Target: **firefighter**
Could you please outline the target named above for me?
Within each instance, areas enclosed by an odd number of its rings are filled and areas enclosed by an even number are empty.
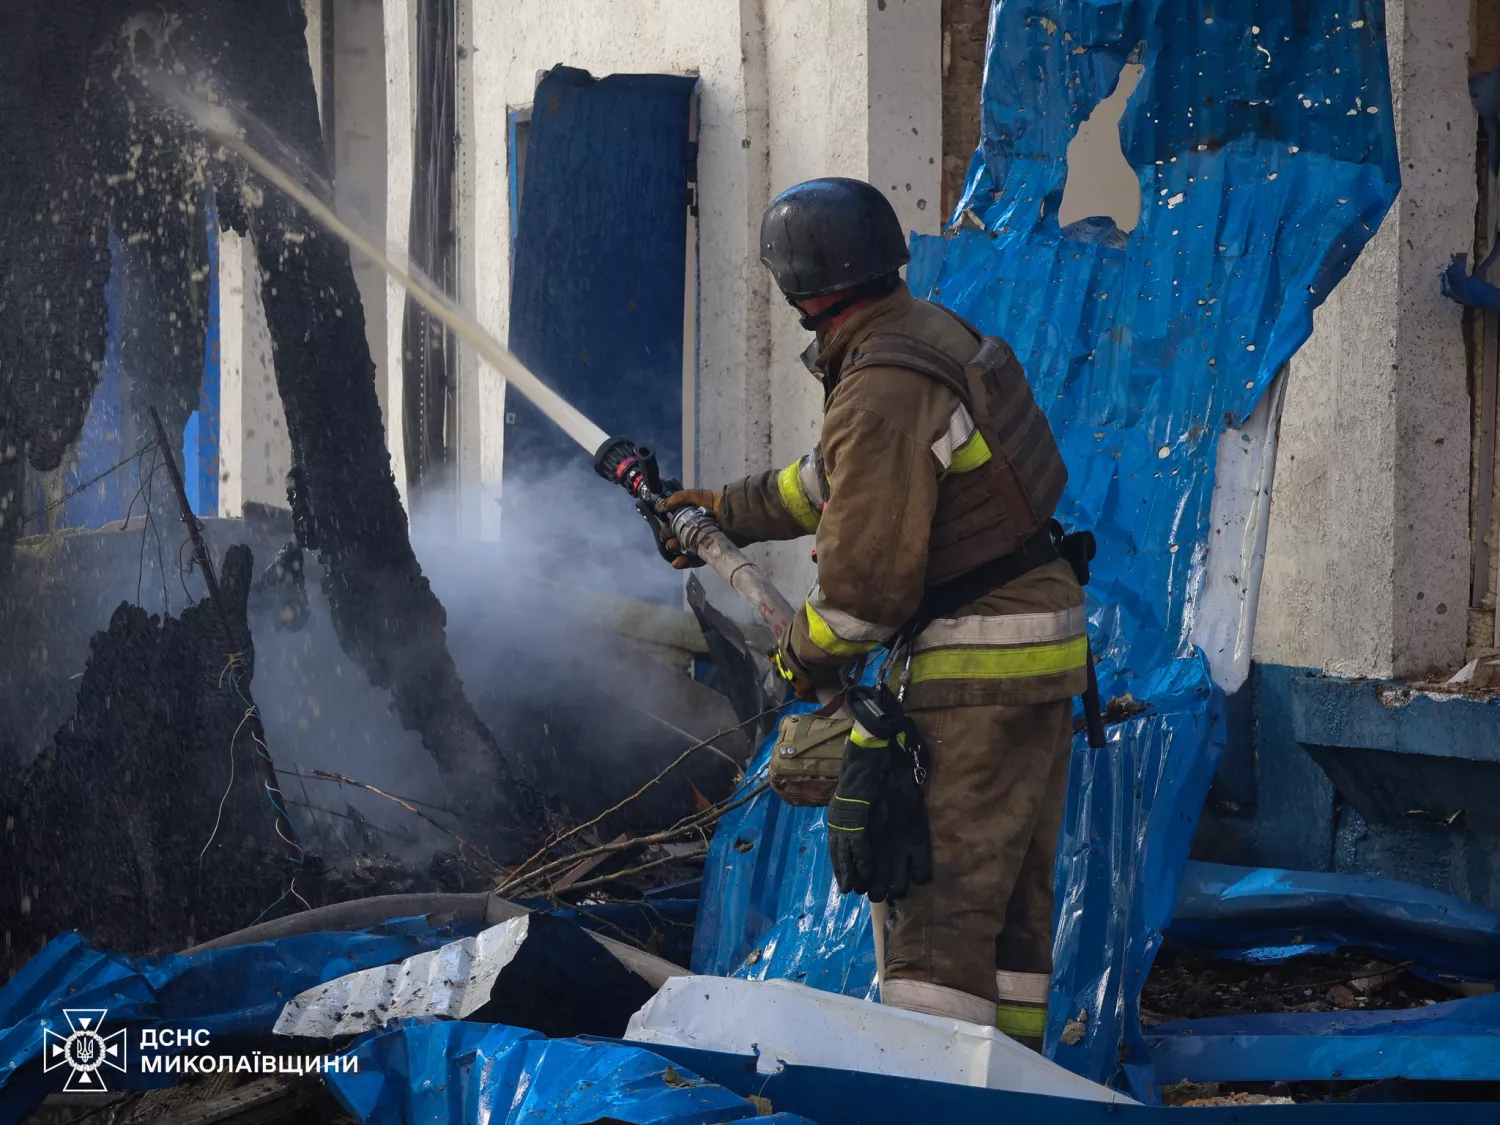
[[[819,444],[795,463],[712,490],[687,490],[671,496],[666,507],[704,506],[739,544],[815,535],[817,578],[775,660],[804,699],[820,686],[839,685],[859,659],[896,640],[905,650],[892,675],[905,681],[904,706],[928,750],[924,806],[894,797],[913,772],[899,745],[854,727],[828,817],[830,845],[840,889],[893,900],[881,994],[886,1004],[994,1026],[1020,1040],[1040,1045],[1051,965],[1054,855],[1062,817],[1073,722],[1071,698],[1085,690],[1087,657],[1083,592],[1074,568],[1061,556],[1054,512],[1067,479],[1064,463],[1012,350],[939,305],[914,298],[898,273],[909,257],[903,230],[887,198],[866,182],[832,177],[799,184],[775,198],[762,219],[760,258],[815,340],[803,357],[826,391]]]

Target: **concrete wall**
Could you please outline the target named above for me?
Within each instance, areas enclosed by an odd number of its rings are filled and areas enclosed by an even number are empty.
[[[1255,644],[1255,659],[1355,676],[1419,676],[1434,668],[1454,670],[1464,661],[1470,578],[1468,501],[1470,428],[1467,365],[1460,308],[1440,295],[1437,277],[1453,255],[1471,249],[1475,234],[1474,113],[1466,90],[1469,0],[1393,0],[1387,5],[1388,37],[1403,188],[1384,224],[1346,278],[1316,315],[1314,336],[1292,362],[1286,395]]]
[[[261,290],[261,275],[250,238],[226,230],[219,235],[220,320],[220,483],[218,515],[230,517],[241,516],[246,501],[286,507],[286,476],[291,464],[290,444],[275,376]]]

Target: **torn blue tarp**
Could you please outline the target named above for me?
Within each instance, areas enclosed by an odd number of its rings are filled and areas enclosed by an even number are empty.
[[[1216,445],[1226,423],[1245,418],[1312,329],[1312,315],[1374,232],[1400,186],[1380,3],[1315,0],[1292,6],[1270,0],[1127,0],[1115,4],[1002,3],[991,7],[981,140],[949,236],[915,238],[909,280],[914,291],[946,304],[1013,345],[1058,436],[1071,474],[1060,517],[1100,539],[1088,601],[1103,691],[1146,701],[1151,711],[1111,728],[1109,747],[1096,752],[1077,741],[1057,873],[1059,918],[1048,1039],[1058,1061],[1098,1081],[1117,1080],[1123,1055],[1134,1092],[1150,1097],[1150,1065],[1140,1037],[1136,1001],[1165,927],[1222,740],[1222,700],[1191,640],[1196,600],[1204,581]],[[860,995],[869,989],[867,922],[834,892],[825,863],[820,815],[761,799],[719,828],[705,883],[696,970],[787,977]],[[1127,236],[1105,220],[1058,226],[1070,140],[1133,61],[1144,69],[1121,120],[1122,148],[1141,189],[1140,223]],[[1069,1019],[1084,1030],[1076,1044],[1058,1045],[1059,1032]]]
[[[644,1049],[608,1042],[546,1039],[534,1032],[501,1025],[458,1022],[395,1025],[358,1042],[352,1052],[358,1061],[357,1072],[330,1074],[326,1080],[343,1106],[362,1125],[414,1125],[419,1122],[570,1123],[625,1120],[635,1125],[709,1125],[757,1118],[755,1104]],[[783,1114],[780,1120],[788,1125],[806,1120]]]
[[[1164,1023],[1147,1033],[1147,1042],[1160,1082],[1235,1082],[1405,1079],[1459,1081],[1500,1079],[1500,995],[1487,995],[1406,1010],[1358,1012],[1260,1014]]]
[[[221,1044],[235,1036],[269,1032],[287,999],[312,986],[364,968],[400,960],[439,946],[478,928],[468,925],[432,927],[423,919],[403,919],[360,933],[309,934],[197,953],[138,958],[92,950],[76,932],[54,938],[0,990],[0,1125],[23,1120],[45,1095],[59,1086],[44,1079],[38,1062],[46,1028],[68,1030],[64,1009],[103,1009],[107,1032],[129,1028],[129,1056],[138,1059],[142,1029],[187,1028]],[[136,1066],[116,1077],[118,1086],[169,1086],[175,1079],[149,1075]]]
[[[1277,961],[1356,946],[1441,977],[1485,981],[1500,980],[1500,913],[1438,891],[1395,880],[1348,874],[1246,868],[1191,862],[1186,867],[1167,937],[1175,944],[1191,950],[1244,961]]]

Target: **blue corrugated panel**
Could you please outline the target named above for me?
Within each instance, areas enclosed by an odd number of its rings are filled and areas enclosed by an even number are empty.
[[[1494,1032],[1500,1020],[1500,995],[1486,995],[1408,1010],[1262,1014],[1194,1020],[1160,1025],[1148,1033],[1147,1042],[1161,1082],[1233,1082],[1409,1079],[1413,1080],[1492,1081],[1500,1078],[1500,1036]]]
[[[1190,640],[1194,602],[1203,581],[1217,439],[1228,421],[1242,419],[1311,331],[1312,314],[1372,235],[1399,188],[1381,5],[1364,0],[1287,5],[1273,0],[1134,0],[1106,3],[995,4],[984,86],[982,139],[951,236],[915,239],[909,276],[914,290],[948,305],[1013,345],[1061,442],[1072,476],[1060,514],[1067,524],[1093,528],[1101,543],[1089,599],[1104,693],[1132,693],[1153,710],[1113,729],[1106,750],[1076,746],[1058,872],[1059,933],[1048,1039],[1060,1062],[1094,1079],[1113,1082],[1124,1068],[1138,1093],[1151,1092],[1135,1002],[1167,922],[1194,828],[1222,742],[1222,700]],[[700,971],[756,971],[743,960],[776,939],[767,972],[858,992],[869,986],[846,962],[864,953],[821,860],[821,819],[762,803],[719,831],[703,898],[718,912],[697,948]],[[1058,227],[1070,139],[1133,58],[1145,67],[1121,122],[1122,147],[1143,193],[1140,223],[1127,237],[1107,220]],[[733,858],[728,849],[758,833],[766,854],[753,864]],[[1063,1024],[1080,1016],[1081,1040],[1059,1046]]]
[[[642,1125],[710,1125],[758,1118],[755,1104],[642,1048],[604,1041],[548,1040],[537,1033],[504,1025],[461,1022],[396,1024],[361,1041],[352,1052],[358,1060],[358,1073],[330,1075],[327,1081],[345,1108],[363,1125],[410,1125],[484,1121],[512,1125],[534,1122],[574,1123],[618,1121]],[[782,1117],[789,1124],[803,1119]]]
[[[1414,962],[1414,971],[1440,978],[1500,981],[1500,913],[1442,892],[1395,880],[1353,874],[1236,867],[1190,861],[1184,874],[1168,935],[1174,944],[1229,959],[1268,962],[1355,946],[1397,962]]]

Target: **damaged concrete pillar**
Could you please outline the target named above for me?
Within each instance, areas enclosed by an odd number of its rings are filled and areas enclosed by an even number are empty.
[[[286,506],[286,477],[292,463],[284,412],[276,385],[270,339],[261,293],[261,274],[250,239],[231,230],[221,232],[219,246],[220,412],[220,479],[219,514],[230,517],[241,517],[246,502],[282,507]]]
[[[1462,309],[1439,292],[1439,276],[1453,256],[1473,249],[1475,206],[1475,116],[1467,88],[1470,6],[1467,0],[1391,0],[1386,9],[1395,119],[1403,185],[1395,205],[1344,281],[1316,313],[1314,335],[1292,361],[1283,416],[1255,646],[1256,661],[1322,669],[1339,675],[1417,677],[1434,670],[1454,670],[1464,662],[1471,567],[1469,530],[1470,406]]]
[[[828,0],[766,3],[765,58],[768,91],[768,198],[750,201],[755,226],[769,198],[797,182],[818,176],[841,175],[866,179],[887,194],[906,230],[935,235],[942,226],[942,34],[940,6],[935,3]],[[821,424],[822,391],[797,358],[810,340],[778,293],[770,290],[769,394],[757,408],[766,418],[767,443],[748,451],[744,468],[725,466],[727,476],[787,464],[804,454],[817,440]],[[771,578],[794,598],[810,584],[815,572],[804,541],[766,546]],[[828,54],[826,65],[807,65],[809,44]],[[705,483],[720,483],[717,466],[705,466]]]

